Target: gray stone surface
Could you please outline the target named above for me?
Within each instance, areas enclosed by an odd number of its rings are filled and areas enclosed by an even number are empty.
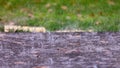
[[[118,32],[114,33],[106,32],[100,33],[95,32],[91,33],[87,32],[83,33],[82,32],[66,33],[58,33],[53,32],[49,33],[0,33],[0,68],[120,68],[120,33]]]

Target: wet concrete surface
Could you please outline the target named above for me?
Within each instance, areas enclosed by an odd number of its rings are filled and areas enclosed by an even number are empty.
[[[87,32],[74,32],[60,33],[52,32],[50,33],[0,33],[0,68],[120,68],[120,33],[118,32],[114,33],[106,32],[105,33],[99,32],[91,32],[93,33]]]

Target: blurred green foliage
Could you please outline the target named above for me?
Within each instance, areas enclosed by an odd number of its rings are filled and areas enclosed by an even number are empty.
[[[37,26],[42,26],[46,28],[51,31],[69,29],[79,29],[86,30],[103,31],[120,31],[120,0],[0,0],[0,23],[3,24],[7,24],[11,22],[15,23],[16,25],[20,25]]]

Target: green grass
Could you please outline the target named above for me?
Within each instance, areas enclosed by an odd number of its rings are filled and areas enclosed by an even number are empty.
[[[20,25],[35,26],[42,26],[46,28],[46,29],[51,31],[69,29],[77,29],[86,30],[103,31],[108,31],[113,32],[120,31],[120,0],[68,0],[70,1],[66,0],[0,0],[0,23],[2,24],[6,24],[12,21],[15,22],[16,25]],[[61,8],[63,5],[63,9]]]

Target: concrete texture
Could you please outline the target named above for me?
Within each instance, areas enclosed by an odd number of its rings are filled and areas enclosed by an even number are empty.
[[[106,32],[105,33],[99,32],[100,33],[94,32],[91,33],[87,32],[73,32],[63,33],[65,32],[59,33],[52,32],[50,33],[0,33],[0,68],[120,68],[120,33],[118,32],[114,33]]]

